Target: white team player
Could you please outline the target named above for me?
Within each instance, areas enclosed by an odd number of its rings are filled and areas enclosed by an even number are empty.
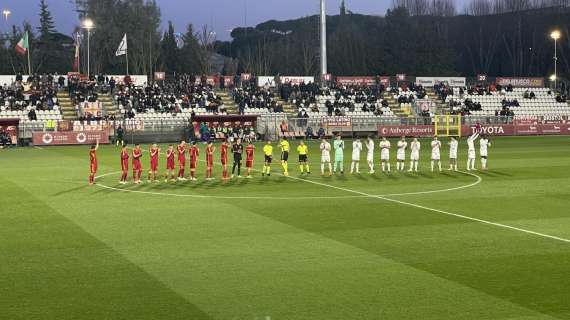
[[[321,144],[320,143],[321,157],[321,175],[324,175],[325,164],[328,164],[329,173],[328,176],[332,175],[332,167],[330,155],[331,147],[330,143],[325,139],[323,137]]]
[[[450,150],[449,156],[450,164],[450,165],[448,170],[452,171],[450,170],[458,171],[457,163],[458,145],[459,144],[456,138],[455,137],[451,137],[451,139],[449,143],[448,143]]]
[[[383,137],[379,145],[381,150],[381,162],[382,172],[386,172],[385,171],[387,167],[387,172],[391,172],[390,161],[389,163],[390,157],[390,149],[391,145],[389,141],[384,137]]]
[[[361,152],[363,148],[362,141],[361,143],[360,139],[357,139],[353,142],[352,147],[352,155],[351,170],[350,169],[351,174],[355,173],[353,172],[360,173],[359,169],[359,165],[361,156]]]
[[[479,133],[475,133],[467,139],[468,149],[468,150],[467,171],[475,170],[476,151],[475,150],[475,140],[479,137]]]
[[[398,141],[397,146],[397,171],[404,171],[405,167],[406,154],[406,150],[408,145],[407,141],[405,140],[405,136],[402,136],[400,140]]]
[[[479,141],[480,145],[480,149],[481,165],[482,170],[487,170],[488,149],[490,146],[491,148],[491,143],[487,136],[483,135]]]
[[[418,164],[420,155],[421,145],[417,138],[414,137],[410,145],[410,148],[411,152],[410,157],[411,161],[410,162],[410,166],[408,171],[411,172],[413,171],[418,172]]]
[[[442,171],[441,158],[440,147],[441,149],[441,142],[439,141],[437,136],[436,135],[431,143],[432,150],[431,161],[431,170],[433,173],[435,164],[437,162],[440,173]]]
[[[370,175],[375,173],[374,168],[374,154],[375,144],[373,139],[372,136],[369,136],[366,143],[367,153],[367,162],[369,167],[369,171]]]

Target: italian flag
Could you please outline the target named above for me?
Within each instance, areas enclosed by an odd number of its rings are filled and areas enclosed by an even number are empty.
[[[16,48],[15,48],[18,53],[24,56],[29,49],[28,32],[26,31],[20,41],[17,43]]]

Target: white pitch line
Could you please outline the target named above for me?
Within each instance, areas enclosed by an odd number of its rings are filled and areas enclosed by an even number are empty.
[[[425,210],[439,213],[481,223],[517,231],[542,237],[560,241],[567,243],[570,243],[570,239],[563,238],[542,233],[508,225],[485,220],[454,213],[424,206],[399,200],[387,198],[383,196],[372,195],[359,191],[331,185],[314,181],[301,179],[294,177],[289,177],[289,178],[302,181],[343,191],[358,194],[372,198],[375,198],[391,202],[409,206]]]
[[[330,196],[326,197],[320,196],[310,196],[288,197],[258,196],[215,196],[207,195],[185,194],[168,193],[145,191],[127,189],[108,186],[104,184],[98,183],[97,185],[104,188],[117,191],[133,193],[179,197],[201,198],[224,199],[233,199],[266,200],[316,200],[339,199],[349,199],[368,198],[368,195],[348,196]],[[477,178],[477,181],[470,184],[451,188],[434,190],[400,193],[373,195],[382,197],[393,196],[416,195],[439,193],[459,190],[472,187],[482,182],[482,178],[474,174],[463,172],[461,172]],[[99,178],[119,173],[121,172],[114,172],[108,173],[95,177]],[[277,172],[276,175],[283,176]]]

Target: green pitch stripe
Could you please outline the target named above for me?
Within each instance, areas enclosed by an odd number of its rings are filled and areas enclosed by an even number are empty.
[[[0,220],[0,308],[3,319],[188,319],[210,319],[206,314],[146,272],[69,220],[60,215],[57,211],[69,208],[65,201],[46,202],[12,182],[0,177],[0,193],[3,199]],[[9,201],[17,198],[22,200]]]

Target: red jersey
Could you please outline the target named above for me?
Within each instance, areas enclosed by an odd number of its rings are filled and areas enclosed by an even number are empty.
[[[151,148],[150,151],[150,159],[151,171],[157,171],[159,156],[159,152],[158,148]]]
[[[248,145],[246,148],[246,161],[253,161],[254,157],[254,155],[255,147],[252,145]]]
[[[97,163],[96,150],[90,150],[90,169],[91,173],[96,173],[97,169]]]
[[[212,146],[208,146],[206,149],[206,160],[207,164],[209,167],[213,166],[213,155],[215,148]]]
[[[199,149],[197,146],[193,145],[194,146],[191,146],[189,150],[190,160],[190,168],[195,170],[199,155]]]
[[[139,171],[137,170],[142,170],[142,167],[140,159],[142,156],[142,150],[138,149],[134,149],[132,152],[132,158],[133,170]]]
[[[182,145],[178,145],[177,147],[178,159],[180,160],[185,158],[186,147]]]
[[[170,170],[174,170],[175,166],[175,155],[174,150],[167,150],[166,154],[167,164],[167,169]]]
[[[223,164],[227,164],[228,156],[228,149],[229,145],[225,143],[224,142],[221,146],[221,151],[220,149],[221,155],[221,163]]]
[[[129,155],[127,151],[126,150],[122,150],[121,153],[121,165],[122,171],[127,171],[128,169],[128,165]]]

